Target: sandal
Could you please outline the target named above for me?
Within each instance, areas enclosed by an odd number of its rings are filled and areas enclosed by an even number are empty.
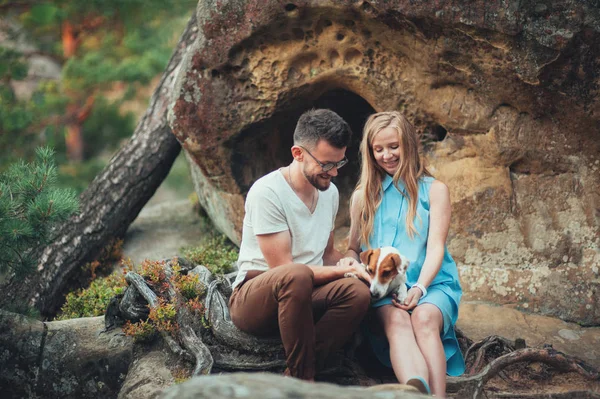
[[[405,384],[414,387],[419,390],[419,392],[426,394],[431,394],[431,391],[428,384],[427,383],[422,377],[418,376],[414,376],[414,377],[409,378]]]

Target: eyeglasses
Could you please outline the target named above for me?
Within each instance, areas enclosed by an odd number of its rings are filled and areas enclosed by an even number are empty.
[[[340,169],[341,168],[348,163],[348,159],[345,157],[341,160],[337,162],[333,162],[323,163],[317,159],[314,155],[311,154],[309,150],[302,146],[298,146],[307,152],[318,164],[322,169],[323,172],[327,172],[333,169],[334,168]]]

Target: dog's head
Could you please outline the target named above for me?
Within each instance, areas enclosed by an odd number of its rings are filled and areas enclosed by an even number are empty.
[[[406,277],[406,273],[409,263],[408,259],[399,253],[399,251],[393,247],[382,247],[361,252],[360,257],[361,262],[366,266],[366,270],[372,278],[370,288],[372,300],[377,300],[386,296],[401,284],[404,284]]]

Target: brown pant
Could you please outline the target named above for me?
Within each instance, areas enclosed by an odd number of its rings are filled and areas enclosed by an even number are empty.
[[[301,264],[290,264],[273,268],[263,273],[250,272],[243,283],[233,291],[229,304],[231,319],[239,329],[254,335],[272,335],[279,329],[286,355],[287,369],[285,374],[304,379],[313,379],[316,370],[321,369],[328,355],[342,346],[356,330],[367,311],[370,303],[370,289],[358,279],[348,278],[339,279],[317,287],[313,283],[314,274],[310,268]]]

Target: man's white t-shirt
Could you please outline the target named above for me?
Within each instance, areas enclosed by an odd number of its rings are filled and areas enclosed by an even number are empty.
[[[239,271],[233,287],[241,283],[244,279],[248,270],[268,270],[268,266],[258,244],[256,236],[289,230],[291,235],[291,248],[293,262],[311,265],[322,265],[324,253],[330,234],[333,229],[339,203],[339,195],[337,187],[332,183],[326,191],[320,191],[315,209],[312,215],[308,208],[296,194],[286,180],[280,170],[276,170],[257,180],[250,189],[247,195],[245,205],[245,213],[238,264]]]

